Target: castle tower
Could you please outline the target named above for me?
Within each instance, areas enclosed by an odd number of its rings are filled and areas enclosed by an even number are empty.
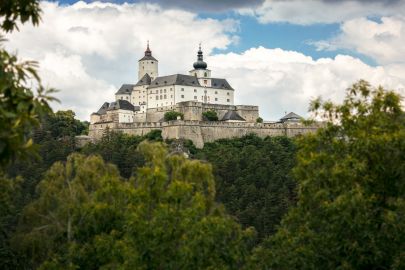
[[[153,81],[158,75],[158,60],[156,59],[152,56],[152,52],[149,47],[149,40],[147,43],[147,49],[146,49],[144,57],[141,58],[138,62],[138,80],[142,79],[145,74],[148,74],[151,78]]]
[[[199,45],[199,49],[197,53],[197,60],[193,65],[194,69],[189,72],[190,75],[193,76],[197,77],[199,81],[202,86],[211,87],[211,70],[207,69],[207,64],[203,59],[203,53],[201,47],[201,42]]]

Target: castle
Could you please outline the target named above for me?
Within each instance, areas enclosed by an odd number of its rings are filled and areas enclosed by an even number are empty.
[[[252,133],[262,137],[269,136],[293,136],[304,133],[316,131],[318,125],[304,126],[301,122],[301,117],[291,112],[276,122],[260,123],[258,106],[246,105],[234,105],[234,90],[225,78],[213,78],[203,58],[203,53],[200,45],[197,54],[197,60],[193,65],[193,69],[189,71],[189,75],[179,74],[164,76],[159,76],[158,69],[158,60],[153,57],[148,43],[144,56],[138,62],[138,80],[136,84],[123,84],[115,94],[115,102],[105,102],[98,111],[91,114],[90,119],[89,136],[91,140],[99,140],[107,130],[121,131],[132,135],[143,135],[155,129],[161,130],[164,139],[187,139],[192,140],[196,147],[202,147],[205,142],[210,142],[222,138],[240,137]],[[176,120],[165,121],[164,114],[170,111],[176,111],[183,115]],[[218,121],[209,121],[203,114],[208,111],[215,111],[218,117]]]

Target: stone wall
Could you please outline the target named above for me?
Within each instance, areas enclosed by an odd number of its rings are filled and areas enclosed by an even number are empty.
[[[129,123],[102,123],[90,125],[89,132],[89,136],[95,140],[100,139],[107,129],[122,132],[133,135],[144,135],[153,130],[157,129],[162,130],[162,137],[165,139],[187,139],[192,140],[196,147],[202,148],[204,143],[213,141],[224,138],[235,138],[244,136],[252,133],[256,134],[260,137],[273,136],[285,136],[292,137],[301,134],[315,132],[320,126],[318,123],[311,126],[306,126],[300,123],[265,123],[227,122],[191,121],[175,120],[177,121],[161,122]]]

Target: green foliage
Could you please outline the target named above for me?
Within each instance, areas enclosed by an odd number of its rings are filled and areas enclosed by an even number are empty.
[[[146,139],[150,141],[162,141],[163,139],[161,133],[162,135],[162,131],[160,130],[153,130],[151,131],[145,135],[145,139]]]
[[[303,137],[299,140],[298,165],[294,170],[294,175],[299,182],[298,205],[288,213],[276,235],[268,240],[265,245],[257,250],[253,258],[256,263],[253,269],[405,269],[405,263],[405,165],[405,120],[398,95],[380,87],[374,90],[366,81],[360,81],[349,88],[343,104],[337,105],[330,102],[314,101],[312,108],[318,115],[329,121],[326,127],[316,134]]]
[[[251,246],[253,231],[243,231],[233,219],[225,214],[221,206],[214,202],[215,192],[214,181],[210,165],[195,161],[191,161],[177,155],[168,155],[166,148],[160,143],[141,143],[138,150],[144,157],[147,165],[138,169],[136,176],[129,181],[122,181],[116,168],[103,162],[101,158],[93,156],[86,157],[76,154],[69,157],[66,164],[56,163],[48,172],[38,189],[38,198],[25,208],[17,233],[13,239],[14,248],[27,260],[29,268],[50,269],[214,269],[237,269],[242,266]]]
[[[13,31],[14,29],[18,29],[17,21],[24,23],[31,20],[33,25],[37,25],[40,20],[40,13],[41,11],[39,5],[39,1],[35,0],[2,0],[0,3],[0,26],[4,31],[9,32]]]
[[[164,114],[164,120],[166,121],[170,121],[177,120],[177,117],[179,117],[179,115],[182,120],[184,116],[182,113],[175,111],[169,111]]]
[[[279,224],[282,217],[291,205],[295,204],[295,182],[290,175],[290,171],[295,164],[295,146],[290,138],[282,137],[269,137],[262,139],[254,135],[249,135],[239,139],[219,140],[213,143],[207,143],[202,150],[197,150],[196,158],[208,160],[213,165],[217,188],[217,200],[224,204],[228,212],[237,217],[238,221],[245,227],[253,226],[258,232],[259,240],[273,233]]]
[[[263,119],[260,117],[259,116],[256,120],[257,123],[263,123]]]
[[[30,131],[39,124],[38,116],[50,111],[47,101],[54,100],[48,96],[54,90],[46,90],[41,86],[40,81],[35,69],[35,63],[31,62],[25,62],[19,63],[15,55],[11,55],[3,49],[0,49],[0,125],[0,165],[6,165],[12,158],[25,153],[32,148],[32,141]],[[33,79],[38,86],[38,96],[34,96],[30,88],[26,86],[28,81]]]
[[[202,113],[203,117],[209,121],[218,121],[218,117],[217,112],[212,110],[207,110],[209,111],[206,111]]]
[[[21,191],[20,187],[21,179],[12,179],[8,178],[3,175],[0,175],[0,269],[17,269],[17,258],[14,253],[10,247],[10,238],[16,225],[17,219],[19,200],[21,195]]]

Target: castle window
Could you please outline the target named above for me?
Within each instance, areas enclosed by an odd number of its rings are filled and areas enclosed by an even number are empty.
[[[152,61],[151,63],[153,64],[155,62]]]
[[[159,93],[157,89],[156,92],[157,95]]]
[[[194,88],[194,92],[197,92],[196,88],[195,90]]]
[[[227,102],[230,102],[230,99],[227,99]]]
[[[170,88],[170,91],[172,91],[172,88]]]
[[[228,97],[230,94],[228,91],[227,93]]]
[[[197,100],[197,96],[194,96],[194,99]]]
[[[156,96],[156,100],[160,99],[159,98],[159,96]]]
[[[215,90],[215,94],[218,94],[217,90],[216,92]]]
[[[218,101],[218,98],[215,98],[215,101]]]
[[[166,97],[168,96],[164,95],[164,99],[168,98]]]
[[[170,98],[173,98],[173,95],[171,95]]]
[[[204,84],[207,84],[207,80],[204,80]]]
[[[160,99],[163,99],[162,96],[163,95],[160,95]]]
[[[204,72],[204,77],[207,77],[207,72]],[[206,81],[206,80],[205,79],[205,81]]]
[[[184,95],[181,95],[181,98],[184,98]]]
[[[162,93],[162,89],[160,89],[160,93]]]

